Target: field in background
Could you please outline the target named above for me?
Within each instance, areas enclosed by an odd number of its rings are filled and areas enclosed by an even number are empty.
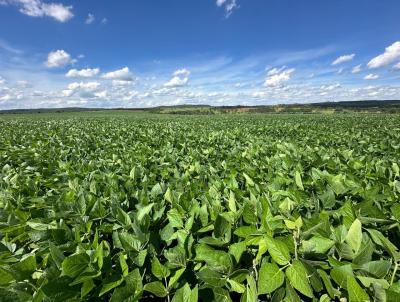
[[[223,106],[191,105],[163,106],[149,108],[115,108],[111,109],[99,108],[66,108],[22,109],[0,110],[0,114],[39,113],[59,113],[97,111],[127,111],[139,113],[142,112],[161,114],[194,115],[236,114],[249,113],[292,114],[329,114],[338,113],[342,114],[359,113],[375,113],[400,114],[400,100],[382,100],[376,101],[372,100],[370,101],[328,102],[304,104],[287,104],[271,105],[249,106]]]
[[[400,224],[400,114],[269,114],[163,115],[146,112],[114,111],[0,115],[0,301],[149,301],[155,298],[168,301],[298,301],[329,301],[345,297],[350,301],[400,301],[399,261]]]

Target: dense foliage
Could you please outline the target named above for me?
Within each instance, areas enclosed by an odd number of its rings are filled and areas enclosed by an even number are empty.
[[[110,112],[106,114],[90,113],[0,116],[0,301],[143,301],[156,299],[176,302],[191,301],[400,301],[400,228],[400,117],[396,115],[234,115],[182,117]]]

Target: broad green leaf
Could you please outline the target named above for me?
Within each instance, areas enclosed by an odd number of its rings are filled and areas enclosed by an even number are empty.
[[[155,204],[153,203],[152,203],[140,208],[137,213],[137,217],[139,222],[141,222],[145,216],[149,214],[150,213],[152,209]]]
[[[297,186],[300,190],[304,190],[303,184],[302,180],[301,175],[297,170],[295,173],[295,181]]]
[[[333,268],[330,273],[332,278],[338,286],[346,289],[347,287],[347,281],[348,277],[352,277],[354,276],[353,271],[351,265],[347,264],[349,265],[345,265]]]
[[[66,257],[62,263],[62,270],[63,274],[72,278],[74,278],[84,271],[87,267],[89,263],[90,259],[88,255],[86,254],[77,254],[67,257]]]
[[[270,294],[283,285],[285,276],[284,274],[275,263],[264,263],[261,267],[259,273],[258,286],[258,290],[259,294]]]
[[[222,287],[226,284],[226,280],[223,276],[223,275],[207,267],[201,270],[196,274],[199,279],[208,284],[214,287]]]
[[[106,279],[104,282],[99,294],[99,296],[101,296],[113,289],[119,286],[124,280],[122,276],[113,275],[110,279]]]
[[[286,270],[286,275],[291,285],[297,290],[306,296],[312,298],[314,297],[312,289],[309,282],[307,272],[304,266],[301,261],[297,260],[295,260]]]
[[[350,227],[345,240],[350,246],[354,252],[354,254],[358,252],[361,246],[362,240],[362,227],[361,223],[357,218],[352,224]]]
[[[377,278],[384,278],[388,273],[392,265],[392,261],[383,260],[379,260],[377,261],[373,261],[366,263],[364,263],[361,267],[362,270],[368,273]]]
[[[231,271],[233,265],[232,260],[229,254],[220,250],[216,250],[204,244],[199,244],[201,245],[196,246],[196,261],[206,261],[207,265],[217,271],[226,273]]]
[[[347,279],[347,289],[349,296],[349,302],[366,302],[370,301],[370,299],[368,295],[357,282],[355,278],[351,276],[350,275]]]
[[[162,280],[170,275],[170,273],[169,269],[160,263],[157,257],[154,257],[152,261],[151,268],[151,270],[154,276],[155,276],[160,280]]]
[[[143,289],[153,294],[158,297],[162,298],[167,296],[168,294],[167,290],[166,289],[163,284],[159,281],[155,281],[147,284],[146,283]]]
[[[230,286],[230,290],[239,293],[244,293],[246,289],[246,287],[242,284],[241,284],[234,280],[229,279],[227,280]]]
[[[272,258],[277,264],[281,265],[285,265],[289,263],[290,259],[290,254],[289,250],[286,245],[286,244],[278,240],[271,237],[267,237],[266,240],[268,251]]]

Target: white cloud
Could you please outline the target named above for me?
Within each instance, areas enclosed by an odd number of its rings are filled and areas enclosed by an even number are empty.
[[[342,86],[338,83],[330,85],[324,85],[320,87],[320,89],[326,91],[331,91],[339,88]]]
[[[81,89],[89,91],[93,91],[97,89],[100,85],[100,83],[98,82],[75,82],[68,85],[68,90],[72,90],[72,91],[76,90]]]
[[[393,69],[400,70],[400,62],[398,63],[392,67],[395,68]]]
[[[103,18],[101,21],[102,24],[107,24],[108,23],[108,19],[107,18]]]
[[[100,71],[100,69],[98,68],[91,69],[89,68],[87,69],[83,69],[79,70],[75,69],[72,69],[67,72],[66,77],[72,78],[79,77],[88,78],[96,76]]]
[[[62,95],[66,97],[69,97],[76,94],[77,93],[81,94],[82,96],[90,98],[94,96],[97,91],[98,93],[98,88],[100,87],[100,83],[95,81],[91,81],[93,82],[74,82],[69,84],[66,89],[62,91]]]
[[[177,76],[173,76],[168,82],[163,85],[166,87],[179,87],[184,86],[188,83],[189,79],[188,77],[181,78]]]
[[[254,98],[265,98],[267,94],[265,93],[267,92],[260,91],[256,91],[254,92],[250,95]]]
[[[24,80],[18,80],[16,83],[17,86],[21,88],[30,88],[32,87],[30,83],[28,81]]]
[[[362,64],[361,64],[359,65],[358,65],[354,67],[353,66],[352,72],[353,74],[357,74],[357,73],[361,72],[361,70]]]
[[[342,64],[346,62],[352,61],[354,59],[355,55],[356,54],[351,54],[347,55],[344,55],[339,57],[335,60],[333,61],[331,65],[335,66],[336,65]]]
[[[24,14],[33,17],[50,17],[60,22],[65,22],[71,19],[74,15],[72,11],[72,6],[66,6],[60,3],[45,3],[41,0],[1,0],[0,4],[7,5],[13,5],[19,7],[19,11]]]
[[[70,55],[71,54],[69,54],[63,50],[57,50],[49,53],[48,56],[46,64],[47,67],[52,68],[63,67],[63,66],[71,64],[75,62],[77,60],[72,59]]]
[[[236,1],[237,0],[217,0],[216,3],[217,6],[220,7],[224,7],[227,19],[231,14],[232,14],[234,10],[239,8],[239,6]]]
[[[134,80],[133,76],[130,71],[128,67],[124,67],[124,68],[117,70],[113,71],[103,74],[102,78],[106,79],[110,79],[124,81],[132,81]]]
[[[374,58],[368,63],[368,67],[371,69],[383,67],[388,65],[399,59],[400,59],[400,41],[397,41],[391,45],[386,48],[384,53]]]
[[[85,23],[89,25],[90,24],[92,24],[95,20],[95,16],[91,13],[89,13],[85,21]]]
[[[133,83],[132,81],[120,80],[113,80],[112,83],[113,86],[115,87],[128,86],[132,84]]]
[[[375,80],[379,78],[379,75],[373,74],[369,74],[363,78],[365,79],[363,80]]]
[[[95,96],[99,98],[107,98],[108,94],[109,93],[105,90],[104,90],[102,91],[101,91],[94,93]]]
[[[267,77],[265,81],[264,86],[274,87],[281,86],[284,82],[289,81],[292,75],[295,71],[295,69],[294,68],[288,69],[285,68],[287,67],[283,67],[279,69],[275,68],[271,69],[267,74]]]
[[[166,87],[179,87],[187,85],[187,84],[189,81],[189,77],[191,73],[188,69],[182,68],[184,69],[179,69],[175,71],[172,75],[172,77],[168,82],[163,85]]]
[[[173,75],[174,76],[181,76],[188,77],[191,73],[188,69],[184,68],[183,69],[179,69],[174,72]]]
[[[12,99],[12,96],[8,94],[7,94],[3,96],[0,96],[0,102],[4,102],[8,101]]]

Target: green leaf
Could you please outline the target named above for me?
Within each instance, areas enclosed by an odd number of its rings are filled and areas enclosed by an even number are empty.
[[[118,222],[120,222],[122,226],[129,226],[131,224],[131,220],[129,215],[124,211],[120,208],[117,208],[117,214],[116,219],[117,217]]]
[[[154,257],[152,261],[151,270],[154,276],[155,276],[160,280],[162,280],[170,275],[170,273],[169,269],[160,263],[157,257]]]
[[[318,269],[317,271],[320,276],[329,295],[333,300],[335,297],[340,295],[340,292],[336,290],[333,286],[329,276],[324,270]]]
[[[94,288],[95,288],[95,285],[92,279],[90,279],[86,281],[82,284],[81,291],[81,298],[83,298],[88,295],[90,291]]]
[[[304,189],[302,181],[301,175],[297,170],[295,173],[295,180],[296,184],[299,189],[304,191]]]
[[[169,280],[168,284],[168,288],[171,288],[180,278],[185,271],[187,269],[183,268],[178,270],[177,270]]]
[[[113,289],[119,286],[124,280],[121,276],[114,275],[109,279],[105,280],[99,294],[99,296],[101,296]]]
[[[357,282],[355,278],[351,276],[350,275],[347,279],[347,289],[349,296],[349,302],[365,302],[370,301],[370,299],[367,293],[361,287]]]
[[[258,298],[256,283],[254,279],[251,275],[248,275],[247,278],[246,299],[247,297],[246,302],[258,302]]]
[[[258,290],[259,294],[269,294],[271,293],[283,285],[284,281],[284,274],[275,263],[264,263],[261,267],[259,273],[258,286]]]
[[[361,223],[357,218],[352,224],[349,229],[349,230],[345,239],[346,241],[350,246],[354,252],[354,254],[358,252],[361,246],[362,240],[362,227]]]
[[[204,244],[200,244],[196,246],[196,261],[205,261],[209,267],[212,267],[216,271],[226,273],[230,272],[233,266],[231,256],[227,253],[219,250],[215,250],[212,248]]]
[[[346,265],[345,265],[333,268],[331,271],[331,276],[334,281],[341,287],[346,289],[347,287],[347,279],[348,277],[352,277],[354,276],[352,268],[350,264]]]
[[[235,243],[229,246],[229,254],[231,254],[235,259],[238,264],[242,255],[246,250],[246,242],[244,241],[236,243]]]
[[[239,293],[244,293],[246,289],[247,288],[243,285],[234,280],[229,279],[227,280],[230,286],[230,291],[233,291]]]
[[[300,250],[303,253],[318,253],[323,254],[330,250],[333,246],[336,243],[332,240],[319,236],[313,236],[311,239],[307,240],[303,240],[301,245]]]
[[[289,263],[290,259],[290,253],[288,248],[285,243],[282,242],[271,237],[266,237],[266,240],[268,251],[272,258],[277,264],[282,265],[286,265]]]
[[[174,208],[170,210],[167,215],[169,222],[169,224],[173,227],[180,229],[184,226],[182,217],[180,213],[179,213],[177,209]]]
[[[147,284],[146,283],[143,289],[146,291],[150,292],[156,296],[162,298],[167,296],[168,294],[167,290],[166,289],[163,284],[159,281],[155,281]]]
[[[66,257],[62,263],[62,269],[63,275],[70,276],[68,277],[74,278],[84,271],[87,267],[89,263],[90,259],[88,255],[86,254],[78,254]]]
[[[243,175],[246,181],[246,184],[251,187],[255,185],[253,181],[250,177],[251,176],[249,176],[245,173],[243,173]]]
[[[286,270],[286,275],[291,285],[297,290],[306,296],[312,298],[314,297],[313,292],[308,279],[307,272],[304,266],[301,261],[297,260],[295,260]]]
[[[205,268],[201,270],[196,274],[199,279],[208,284],[214,287],[222,287],[226,284],[226,280],[223,276],[223,275],[217,272],[206,267],[207,268]]]
[[[62,276],[54,279],[50,279],[48,283],[42,286],[42,290],[45,295],[55,301],[67,301],[67,300],[77,296],[80,292],[80,286],[69,286],[71,279],[66,276]]]
[[[237,209],[236,204],[236,200],[235,195],[231,190],[230,192],[229,198],[228,200],[228,204],[229,210],[235,213],[236,213]]]
[[[220,238],[231,232],[231,227],[230,222],[225,219],[222,215],[218,215],[215,222],[214,227],[214,234],[216,238]]]
[[[10,272],[17,281],[21,281],[26,279],[30,279],[32,273],[36,270],[37,266],[36,259],[35,255],[29,254],[25,255],[20,261],[15,264],[12,265],[9,272]]]
[[[376,261],[373,261],[366,263],[361,266],[361,269],[366,272],[377,278],[384,278],[388,273],[392,265],[392,262],[387,260],[380,260]]]
[[[65,258],[63,254],[60,249],[51,242],[50,241],[49,247],[50,253],[52,257],[53,260],[59,269],[61,268],[62,264],[62,263]]]
[[[149,214],[150,213],[152,209],[155,204],[153,203],[152,203],[140,208],[137,213],[137,218],[139,222],[141,222],[145,216]]]

